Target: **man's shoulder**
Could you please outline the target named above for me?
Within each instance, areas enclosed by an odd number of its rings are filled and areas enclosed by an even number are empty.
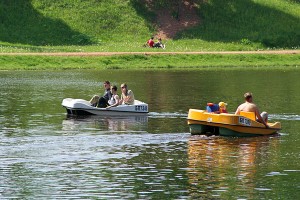
[[[238,108],[244,107],[246,104],[247,103],[243,103],[239,105]]]
[[[249,106],[253,108],[257,108],[256,104],[252,103],[250,103]]]
[[[238,107],[239,110],[249,112],[255,112],[256,109],[257,111],[257,106],[253,103],[246,102],[242,104]]]

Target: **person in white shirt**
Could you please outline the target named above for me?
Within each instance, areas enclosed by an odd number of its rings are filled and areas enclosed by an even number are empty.
[[[117,93],[117,85],[116,87],[115,85],[111,87],[111,91],[112,95],[108,102],[109,106],[105,107],[108,109],[112,107],[118,106],[120,101],[120,99]]]

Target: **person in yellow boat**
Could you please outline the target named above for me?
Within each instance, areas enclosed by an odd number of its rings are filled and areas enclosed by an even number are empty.
[[[227,104],[228,103],[223,102],[219,102],[219,113],[228,113],[226,108]]]
[[[254,112],[257,120],[258,122],[262,123],[268,128],[267,122],[268,120],[268,113],[266,112],[262,112],[260,115],[260,113],[257,106],[253,102],[253,100],[252,93],[248,92],[244,94],[245,101],[246,102],[240,105],[239,105],[235,113],[237,115],[239,115],[241,111],[248,112]]]

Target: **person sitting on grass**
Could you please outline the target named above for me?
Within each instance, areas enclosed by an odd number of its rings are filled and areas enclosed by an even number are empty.
[[[156,43],[155,43],[153,47],[160,48],[161,48],[165,49],[165,45],[162,43],[162,39],[160,37]]]
[[[146,42],[147,43],[143,46],[153,48],[154,44],[154,37],[152,37]]]

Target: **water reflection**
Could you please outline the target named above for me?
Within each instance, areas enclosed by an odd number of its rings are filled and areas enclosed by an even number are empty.
[[[257,162],[262,162],[261,159],[266,159],[267,163],[273,156],[269,157],[270,148],[277,148],[279,141],[278,136],[272,137],[242,138],[229,138],[217,137],[193,136],[188,140],[188,163],[189,169],[188,173],[189,179],[191,196],[198,198],[209,197],[228,197],[229,199],[228,193],[235,193],[235,196],[239,198],[253,199],[254,197],[253,191],[256,186],[255,179],[256,178],[258,169]]]
[[[116,132],[133,132],[144,131],[147,129],[148,123],[148,117],[147,115],[143,115],[137,116],[139,115],[125,116],[97,116],[91,115],[93,116],[67,116],[67,118],[66,119],[62,121],[62,130],[68,132],[72,132],[80,130],[89,130]]]

